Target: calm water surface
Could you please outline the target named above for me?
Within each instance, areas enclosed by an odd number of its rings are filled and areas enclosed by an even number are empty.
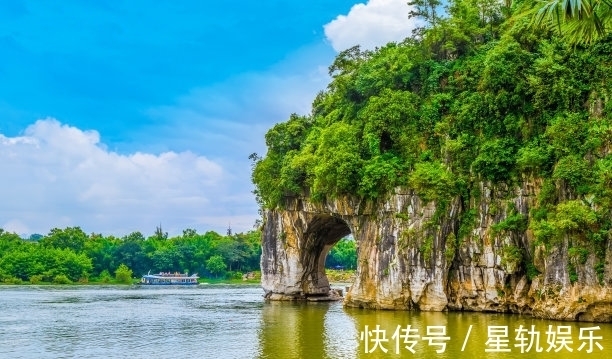
[[[263,302],[260,286],[201,285],[195,288],[125,287],[84,286],[80,287],[28,286],[0,286],[0,358],[174,358],[438,358],[482,357],[487,358],[592,358],[609,357],[612,353],[612,324],[576,323],[538,320],[514,315],[459,313],[419,313],[346,309],[339,303],[311,303],[307,304]],[[523,331],[523,354],[516,336],[521,325],[532,332]],[[550,345],[550,340],[562,350],[546,352]],[[443,353],[436,353],[441,347],[435,343],[447,343]],[[490,352],[498,349],[510,349],[510,352]],[[414,341],[414,354],[407,349]],[[543,352],[536,352],[536,344],[543,348]],[[584,330],[598,325],[600,330]],[[422,337],[431,337],[432,345]],[[586,353],[591,346],[593,353]],[[445,335],[448,340],[438,338]]]

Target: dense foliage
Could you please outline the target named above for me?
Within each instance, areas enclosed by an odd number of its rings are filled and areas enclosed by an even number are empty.
[[[258,270],[261,251],[259,231],[223,236],[211,231],[199,235],[194,229],[185,229],[182,235],[170,238],[159,230],[153,236],[146,238],[138,231],[120,238],[95,234],[88,235],[78,227],[69,227],[64,229],[53,228],[47,235],[35,240],[23,240],[18,235],[0,230],[0,282],[18,283],[28,281],[33,283],[46,282],[65,283],[94,280],[107,282],[115,278],[117,282],[130,283],[133,275],[138,277],[149,272],[189,272],[211,277],[241,277],[243,272]],[[210,266],[211,261],[217,264]]]
[[[574,43],[591,43],[600,39],[608,34],[612,25],[612,1],[608,0],[554,0],[546,2],[541,2],[533,4],[528,3],[526,7],[525,12],[529,14],[534,14],[534,22],[539,25],[554,29],[562,35],[568,40]]]
[[[357,263],[357,249],[355,241],[352,237],[347,237],[342,239],[333,247],[331,249],[326,258],[325,267],[329,268],[355,270]]]
[[[449,0],[446,15],[437,14],[440,2],[433,0],[416,0],[411,2],[417,8],[410,15],[423,17],[428,24],[401,43],[392,43],[372,51],[361,51],[358,46],[341,52],[330,67],[331,84],[314,99],[311,113],[303,116],[293,115],[285,122],[276,125],[265,135],[268,151],[264,158],[254,157],[253,179],[261,205],[268,208],[282,207],[284,197],[305,196],[315,201],[346,195],[357,196],[375,201],[385,199],[397,186],[412,188],[425,201],[435,201],[440,209],[453,198],[460,198],[467,212],[470,201],[479,196],[478,183],[514,186],[526,180],[543,181],[537,205],[527,219],[510,213],[511,220],[498,226],[501,231],[533,229],[538,243],[551,244],[569,235],[578,260],[585,261],[584,251],[597,252],[600,259],[604,242],[610,238],[612,194],[612,35],[576,42],[552,29],[534,27],[534,22],[542,20],[528,14],[535,3],[527,0],[513,3],[483,0]],[[609,16],[608,2],[593,2],[604,15]]]

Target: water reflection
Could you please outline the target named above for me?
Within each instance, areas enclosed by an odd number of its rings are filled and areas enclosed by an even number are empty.
[[[346,308],[345,313],[354,319],[355,330],[359,345],[357,358],[388,358],[397,357],[426,358],[446,358],[457,357],[450,354],[448,340],[439,340],[435,338],[436,334],[448,337],[449,333],[448,317],[445,313],[435,312],[417,313],[419,312],[378,311],[350,308]],[[427,336],[427,326],[431,327],[432,346],[427,346],[428,341],[423,341],[421,337]],[[435,351],[445,349],[440,354]],[[414,353],[404,347],[410,347]],[[392,338],[397,335],[397,340]]]
[[[357,358],[361,359],[392,358],[457,358],[471,356],[483,356],[487,358],[584,358],[606,355],[612,350],[612,325],[605,323],[583,323],[540,320],[525,316],[489,313],[463,313],[380,311],[341,307],[341,303],[304,303],[272,302],[263,305],[259,341],[259,358]],[[598,339],[589,342],[585,328],[596,328],[590,336]],[[581,328],[584,335],[580,336]],[[599,349],[597,342],[603,349]]]
[[[330,305],[326,303],[302,303],[270,302],[263,306],[260,336],[260,358],[285,358],[289,359],[298,358],[325,358],[325,317]]]
[[[583,358],[606,355],[612,350],[612,325],[607,323],[581,323],[540,320],[525,316],[489,313],[468,313],[394,312],[347,309],[346,313],[355,319],[356,330],[366,334],[366,325],[370,335],[366,348],[366,339],[360,341],[358,358],[453,358],[479,355],[488,358],[569,358]],[[433,343],[446,342],[444,353],[436,353],[440,346],[430,345],[428,338],[428,326],[437,329],[444,328],[447,340],[436,339]],[[586,328],[597,328],[592,331],[591,337],[601,337],[594,341],[587,338],[589,332]],[[394,338],[394,334],[411,334],[411,337],[401,335]],[[406,349],[406,345],[411,346],[415,354]],[[407,328],[413,329],[409,333],[400,331]],[[604,350],[601,350],[594,342],[598,342]],[[592,353],[586,352],[589,348],[593,348]],[[581,337],[581,328],[585,334]]]
[[[208,359],[231,358],[358,358],[362,359],[389,358],[459,358],[479,356],[487,358],[574,358],[609,357],[612,350],[612,325],[605,323],[582,323],[539,320],[527,316],[474,313],[446,313],[379,311],[345,308],[339,303],[314,303],[264,302],[260,287],[228,286],[203,286],[187,289],[166,288],[74,287],[66,289],[0,286],[0,358],[51,359],[66,357],[114,359],[119,358],[190,358]],[[445,328],[445,353],[435,353],[439,347],[427,345],[427,327]],[[531,340],[531,327],[540,336],[529,350],[517,339],[517,330],[524,328],[525,340]],[[591,335],[603,350],[592,343],[593,353],[587,353],[588,340],[584,340],[585,328],[600,327]],[[490,327],[498,336],[500,348],[511,352],[486,352],[492,347]],[[360,334],[378,327],[378,347],[373,340],[374,335],[360,340]],[[394,335],[397,329],[411,329],[402,336],[396,341]],[[569,330],[565,348],[560,341]],[[413,344],[414,353],[405,347]],[[543,349],[536,353],[536,344]],[[551,339],[550,331],[557,336]]]

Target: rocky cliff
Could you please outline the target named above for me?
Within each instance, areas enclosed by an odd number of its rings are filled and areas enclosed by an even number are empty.
[[[524,313],[540,318],[587,321],[612,322],[612,247],[608,232],[596,246],[581,245],[580,230],[571,227],[552,241],[542,241],[543,234],[534,235],[533,212],[542,184],[542,180],[526,178],[519,186],[492,185],[484,182],[473,184],[467,203],[459,197],[445,203],[425,202],[411,190],[398,188],[383,202],[366,201],[347,196],[315,203],[302,197],[286,198],[283,209],[267,210],[264,216],[263,251],[261,260],[262,284],[268,299],[279,300],[327,298],[330,294],[330,287],[324,272],[325,257],[330,248],[342,237],[352,233],[358,245],[358,266],[356,279],[344,297],[346,306],[382,309],[436,311],[449,310]]]

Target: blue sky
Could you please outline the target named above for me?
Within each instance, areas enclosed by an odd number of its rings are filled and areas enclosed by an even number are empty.
[[[275,123],[286,120],[292,112],[307,114],[314,95],[328,84],[327,68],[337,52],[356,44],[369,48],[402,39],[410,34],[409,9],[404,0],[334,1],[144,1],[0,1],[0,173],[4,173],[0,180],[0,228],[19,233],[46,233],[53,227],[80,226],[87,232],[121,235],[138,230],[149,236],[159,224],[173,236],[186,228],[224,232],[229,223],[236,232],[250,230],[257,218],[257,206],[251,193],[249,153],[265,154],[264,133]]]

